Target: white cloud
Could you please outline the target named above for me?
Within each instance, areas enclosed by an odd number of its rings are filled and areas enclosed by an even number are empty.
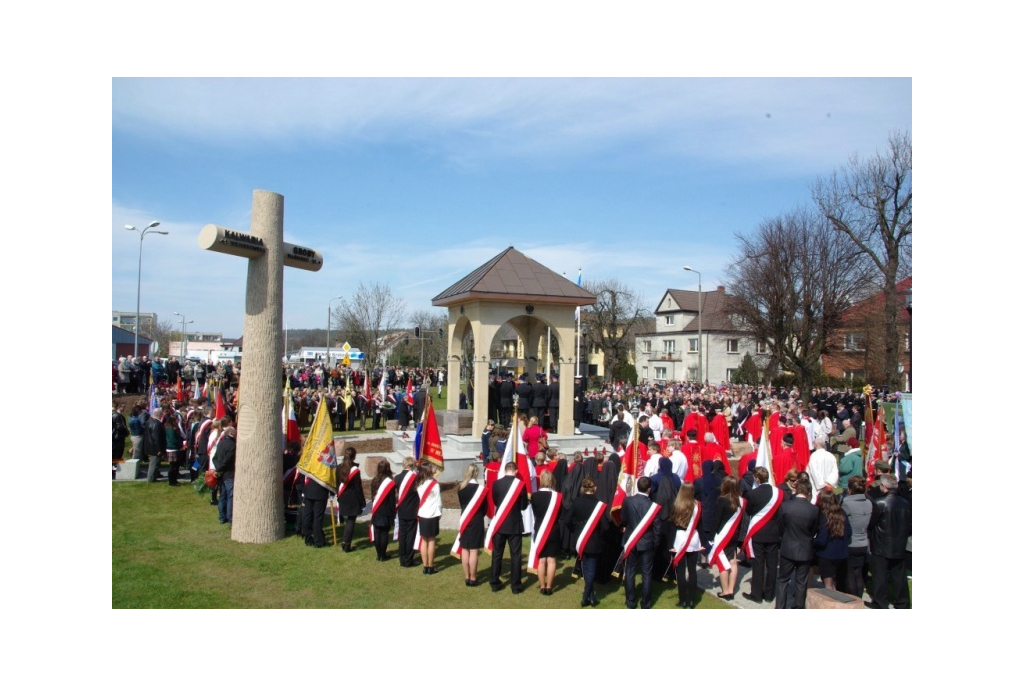
[[[910,129],[910,79],[113,79],[113,119],[115,130],[158,129],[184,139],[219,145],[247,144],[256,141],[306,140],[337,144],[353,141],[418,140],[456,164],[473,165],[487,159],[587,154],[629,144],[636,153],[693,157],[731,162],[772,160],[800,165],[832,163],[855,150],[869,151],[886,137],[893,120]]]

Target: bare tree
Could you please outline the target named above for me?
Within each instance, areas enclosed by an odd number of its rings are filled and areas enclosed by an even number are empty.
[[[335,315],[340,323],[339,327],[350,344],[365,352],[367,368],[372,368],[378,364],[384,344],[384,335],[399,327],[405,317],[405,302],[393,294],[389,285],[381,283],[374,283],[368,287],[361,282],[355,293],[344,299],[336,306]]]
[[[827,179],[819,179],[813,190],[814,199],[834,230],[851,241],[870,260],[880,277],[884,301],[885,340],[884,345],[884,376],[890,387],[899,387],[900,377],[899,371],[902,336],[897,324],[898,311],[901,306],[896,289],[897,282],[910,272],[912,239],[912,145],[909,132],[890,134],[887,149],[871,158],[862,161],[854,155],[846,167],[835,172]]]
[[[641,330],[650,313],[644,305],[642,295],[617,279],[610,278],[601,280],[584,282],[582,287],[597,296],[596,304],[584,308],[582,316],[588,328],[588,339],[604,352],[605,378],[612,378],[621,366],[629,361],[629,352],[635,348],[635,337]]]
[[[740,318],[740,325],[746,328],[756,340],[765,342],[774,361],[778,360],[783,369],[795,373],[798,385],[805,394],[821,371],[821,354],[828,352],[844,312],[864,287],[863,253],[849,241],[837,241],[823,215],[798,209],[793,213],[764,221],[752,236],[737,235],[740,245],[740,255],[729,268],[730,284],[726,287],[736,297],[730,298],[728,313]]]

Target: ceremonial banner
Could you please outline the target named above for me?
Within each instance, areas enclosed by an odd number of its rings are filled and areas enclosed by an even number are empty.
[[[762,430],[755,465],[766,468],[769,477],[768,484],[773,486],[776,485],[774,475],[772,463],[771,449],[767,438],[768,430]]]
[[[418,456],[434,466],[436,473],[441,473],[444,469],[444,460],[440,435],[432,402],[428,394],[424,420],[422,422],[422,431],[420,435]]]
[[[337,487],[337,476],[336,471],[337,463],[334,446],[333,431],[326,401],[320,401],[318,406],[314,421],[306,440],[301,456],[297,465],[298,470],[316,482],[332,491]]]

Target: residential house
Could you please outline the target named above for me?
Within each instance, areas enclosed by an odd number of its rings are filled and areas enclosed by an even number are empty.
[[[732,375],[738,370],[744,355],[749,352],[756,359],[767,354],[766,346],[755,342],[725,310],[731,297],[721,285],[715,290],[701,293],[687,290],[668,289],[655,309],[655,330],[652,334],[636,336],[636,362],[639,379],[655,382],[673,382],[703,379],[714,383],[731,381]]]

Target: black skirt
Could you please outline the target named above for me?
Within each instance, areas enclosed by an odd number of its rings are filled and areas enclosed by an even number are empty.
[[[419,518],[419,532],[421,538],[436,538],[439,533],[440,516],[436,517],[430,518]]]

